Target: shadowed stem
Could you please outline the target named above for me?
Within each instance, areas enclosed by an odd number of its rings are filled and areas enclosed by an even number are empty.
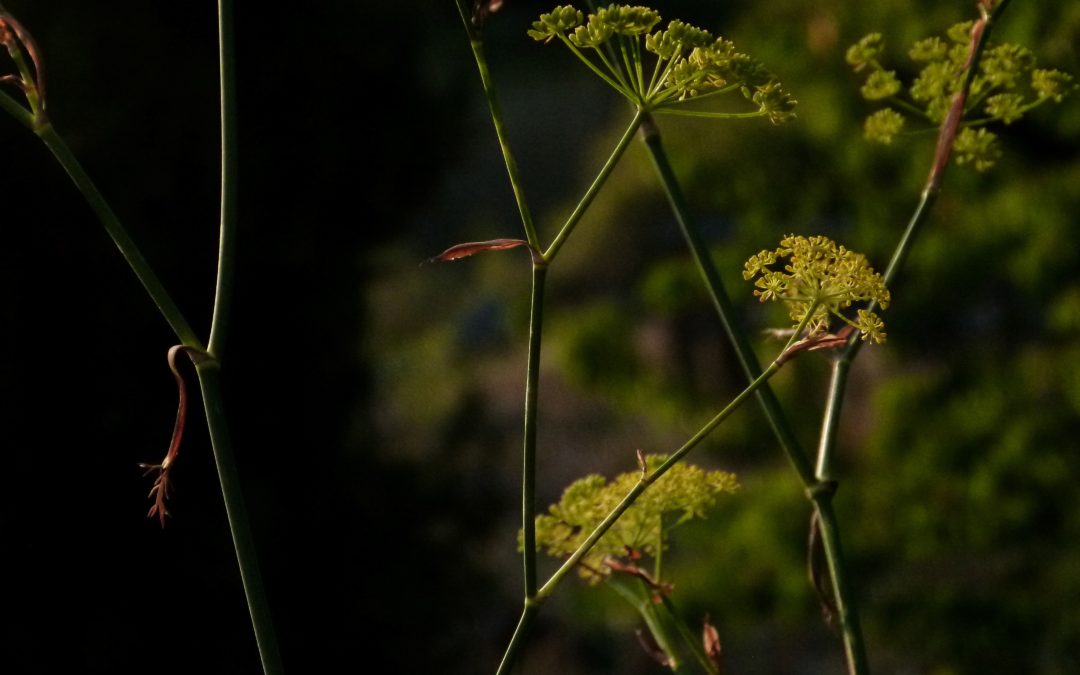
[[[540,250],[541,246],[524,193],[523,185],[514,156],[510,148],[503,121],[501,106],[495,92],[494,85],[484,52],[481,32],[472,20],[470,11],[463,0],[456,0],[456,4],[469,37],[471,47],[481,79],[483,88],[506,168],[512,187],[527,241],[536,249]]]
[[[99,219],[107,232],[179,340],[186,346],[203,350],[203,345],[137,246],[77,159],[50,123],[34,130],[69,176]]]
[[[231,302],[235,262],[237,175],[238,159],[236,144],[237,131],[234,32],[231,0],[218,0],[222,152],[221,237],[219,245],[219,262],[209,346],[205,348],[109,205],[65,143],[42,113],[36,115],[0,91],[0,107],[38,135],[72,179],[182,344],[206,355],[196,366],[226,509],[263,670],[268,675],[279,675],[283,670],[249,527],[225,418],[219,373]],[[36,110],[35,98],[27,94],[30,105]]]
[[[281,675],[284,671],[259,566],[225,416],[220,378],[220,371],[231,311],[236,262],[238,175],[239,160],[237,144],[238,128],[235,57],[235,32],[232,0],[218,0],[218,15],[221,148],[221,186],[219,254],[217,276],[208,350],[213,360],[197,366],[207,420],[228,521],[262,666],[265,675]]]
[[[282,675],[284,671],[261,574],[257,560],[257,551],[252,537],[224,409],[220,375],[220,363],[210,360],[196,366],[216,465],[236,556],[264,675]]]
[[[765,384],[756,391],[757,399],[785,455],[798,476],[822,524],[828,566],[833,583],[850,674],[864,675],[869,672],[863,640],[840,540],[839,525],[831,505],[833,489],[823,490],[820,477],[816,476],[805,451],[800,444],[773,391]],[[746,377],[754,382],[762,372],[756,356],[735,316],[735,311],[706,245],[691,216],[684,194],[667,157],[658,128],[650,118],[642,124],[642,136],[677,222]]]

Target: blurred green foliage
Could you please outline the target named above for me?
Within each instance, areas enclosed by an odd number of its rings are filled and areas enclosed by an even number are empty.
[[[988,175],[950,167],[938,202],[884,313],[890,343],[861,354],[848,389],[840,440],[838,508],[875,672],[943,674],[997,672],[1060,674],[1080,671],[1080,296],[1076,214],[1080,212],[1080,105],[1074,97],[1033,111],[1000,133],[1002,158]],[[870,111],[844,58],[847,47],[871,30],[899,49],[975,15],[974,2],[779,0],[768,3],[668,2],[657,9],[735,40],[771,66],[800,103],[796,121],[779,128],[765,122],[662,119],[663,137],[749,331],[785,325],[783,309],[759,306],[739,277],[744,259],[788,233],[830,235],[882,268],[916,202],[932,160],[933,133],[882,146],[863,140],[863,120]],[[634,449],[670,451],[744,384],[640,147],[630,151],[550,272],[541,394],[539,500],[549,504],[576,476],[632,470]],[[507,512],[493,549],[512,550],[527,303],[527,258],[510,253],[424,270],[405,283],[390,268],[374,286],[394,319],[376,322],[369,337],[370,352],[396,355],[374,367],[383,392],[381,431],[417,462],[451,461],[456,443],[476,444],[476,427],[495,429],[499,458],[485,465],[486,479],[505,490]],[[705,522],[686,526],[669,561],[677,601],[688,613],[713,614],[732,673],[812,672],[839,667],[840,640],[825,628],[804,568],[809,509],[758,411],[747,406],[694,453],[694,461],[737,472],[743,487]],[[525,35],[534,9],[509,5],[486,24],[490,54],[542,238],[549,239],[630,118],[626,106],[562,52],[532,43]],[[435,197],[443,211],[387,250],[387,260],[417,260],[458,241],[520,235],[476,83],[461,88],[473,111],[469,145]],[[1024,45],[1047,67],[1079,73],[1080,4],[1013,1],[993,37]],[[583,629],[581,672],[645,672],[645,657],[623,654],[625,621],[582,586],[556,605],[561,635]],[[806,446],[814,447],[826,384],[826,358],[808,354],[773,380]],[[448,421],[468,411],[468,432],[456,438]],[[770,359],[781,344],[761,337],[758,354]],[[500,553],[490,566],[517,571],[512,558]],[[890,59],[910,82],[900,52]]]

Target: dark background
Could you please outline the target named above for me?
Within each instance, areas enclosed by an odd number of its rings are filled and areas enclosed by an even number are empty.
[[[321,3],[284,9],[240,3],[236,16],[241,117],[241,260],[224,383],[238,462],[286,665],[291,672],[491,672],[519,612],[519,566],[514,550],[528,276],[524,256],[515,251],[443,266],[419,263],[456,242],[520,234],[460,19],[446,3]],[[1080,304],[1076,227],[1080,117],[1074,101],[1038,112],[1006,131],[1001,168],[986,177],[955,169],[889,316],[889,345],[864,351],[849,392],[839,500],[874,662],[882,673],[1073,672],[1080,666],[1080,460],[1077,456]],[[146,518],[148,484],[136,464],[161,461],[173,423],[177,394],[164,357],[175,340],[76,191],[36,138],[11,120],[0,125],[0,232],[4,468],[0,473],[0,670],[12,673],[256,673],[258,665],[205,428],[197,414],[189,422],[167,529]],[[870,30],[883,30],[896,49],[969,16],[971,3],[786,2],[669,3],[660,10],[722,33],[775,69],[801,102],[800,119],[789,126],[663,120],[668,145],[751,330],[776,320],[739,286],[740,261],[790,231],[835,235],[882,266],[926,176],[928,136],[882,152],[860,140],[866,108],[842,60],[845,46]],[[632,469],[634,447],[658,451],[677,445],[741,384],[714,317],[694,277],[640,147],[633,147],[552,273],[541,426],[541,499],[548,504],[577,475]],[[211,4],[8,2],[4,4],[33,33],[47,60],[50,115],[199,332],[208,330],[216,257],[218,149],[215,7]],[[755,409],[724,426],[699,461],[737,471],[745,489],[702,527],[687,531],[671,567],[688,617],[711,612],[722,633],[732,673],[837,672],[840,642],[823,624],[801,568],[808,508]],[[510,2],[488,25],[489,52],[526,183],[546,241],[630,119],[624,106],[556,46],[538,47],[523,32],[545,5]],[[598,591],[573,582],[550,604],[526,658],[527,672],[656,672],[633,639],[634,615]],[[1046,64],[1076,72],[1080,11],[1016,0],[1000,35],[1025,42]],[[807,359],[775,383],[809,446],[823,399],[826,363]]]

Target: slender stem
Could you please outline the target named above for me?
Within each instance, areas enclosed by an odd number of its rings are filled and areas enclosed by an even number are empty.
[[[707,675],[719,675],[718,671],[705,652],[700,636],[695,636],[690,630],[681,614],[675,606],[673,601],[667,595],[661,595],[663,605],[669,614],[679,633],[681,638],[700,666]]]
[[[747,379],[752,381],[760,375],[761,367],[747,338],[737,322],[733,305],[703,239],[691,218],[687,202],[666,154],[658,128],[650,118],[642,122],[642,135],[677,222],[717,310],[722,324]],[[759,390],[757,397],[767,418],[785,453],[806,488],[815,483],[813,470],[771,388],[766,385]]]
[[[238,135],[237,97],[236,92],[234,35],[232,0],[218,0],[219,26],[219,45],[221,153],[220,233],[217,278],[208,350],[218,361],[222,361],[225,341],[231,313],[235,274],[238,219],[237,207],[239,154],[237,145]]]
[[[609,84],[631,99],[636,98],[633,87],[627,82],[620,69],[615,66],[614,51],[607,55],[601,48],[592,47],[604,65],[615,79],[613,80],[605,75],[580,51],[576,45],[562,34],[558,35],[582,61]],[[604,45],[610,48],[610,41]]]
[[[660,478],[700,443],[722,422],[726,419],[751,395],[766,383],[768,379],[780,369],[783,362],[780,356],[739,394],[677,450],[668,457],[662,464],[646,475],[642,476],[639,481],[616,507],[601,521],[587,538],[540,589],[537,594],[537,598],[547,598],[563,579],[594,546],[599,540],[622,515],[650,485]],[[790,345],[811,317],[812,312],[807,314],[802,326],[797,330]]]
[[[34,121],[34,117],[32,113],[27,110],[12,97],[5,92],[0,91],[0,107],[28,129],[33,129]]]
[[[892,286],[908,256],[917,235],[926,221],[939,193],[942,175],[947,164],[966,98],[975,76],[980,55],[989,36],[992,24],[1008,4],[1010,0],[1002,0],[989,16],[984,12],[981,26],[976,25],[964,83],[954,100],[949,116],[942,124],[934,163],[919,201],[894,251],[883,277],[886,286]],[[852,596],[845,571],[840,537],[832,504],[832,490],[822,490],[812,493],[813,502],[819,516],[823,542],[834,587],[850,674],[869,673],[855,604],[849,601]],[[821,481],[829,481],[843,399],[851,364],[861,348],[862,342],[855,332],[834,365],[819,443],[816,476]],[[871,303],[870,310],[875,309],[875,303]]]
[[[610,175],[618,161],[630,144],[636,131],[648,114],[638,109],[634,117],[618,143],[594,180],[543,256],[546,261],[551,262],[559,250],[565,242]]]
[[[853,600],[854,593],[850,586],[848,573],[842,548],[837,518],[832,506],[833,491],[829,490],[821,490],[812,495],[813,503],[818,515],[826,557],[833,585],[837,612],[839,617],[849,675],[865,675],[870,672],[856,604]]]
[[[524,582],[526,603],[536,596],[537,588],[535,526],[535,497],[536,445],[540,357],[542,337],[544,287],[547,267],[534,264],[533,269],[525,407],[522,492],[522,517]]]
[[[653,110],[657,114],[662,114],[691,117],[696,117],[718,119],[745,119],[762,117],[768,114],[760,111],[737,113],[718,112],[691,110],[673,107],[658,107]]]
[[[203,350],[201,342],[137,246],[77,159],[50,123],[36,129],[36,133],[68,174],[99,219],[107,232],[179,340],[185,345]]]
[[[238,152],[237,145],[237,116],[233,11],[232,0],[218,0],[218,9],[221,147],[221,186],[219,255],[213,312],[208,350],[213,359],[197,367],[218,475],[242,582],[263,670],[266,675],[280,675],[284,671],[260,571],[223,406],[220,376],[224,346],[231,314],[236,261]]]
[[[540,243],[525,196],[523,184],[517,165],[510,147],[503,121],[501,106],[497,97],[484,50],[480,32],[472,23],[469,11],[462,0],[455,0],[470,40],[470,44],[477,66],[493,123],[527,240],[536,249],[540,249]]]
[[[815,475],[819,481],[828,481],[833,479],[831,472],[831,461],[839,420],[840,411],[847,379],[847,372],[850,366],[850,360],[836,359],[833,364],[826,407],[823,417]]]
[[[782,367],[784,354],[800,333],[812,315],[814,311],[810,311],[779,356],[763,373],[664,462],[650,473],[643,476],[612,511],[601,521],[587,538],[534,595],[526,597],[522,619],[509,644],[498,672],[508,672],[527,637],[528,629],[527,616],[531,622],[532,615],[538,610],[540,603],[550,596],[566,576],[648,487],[660,478],[697,445],[713,430],[728,417],[756,390]]]
[[[257,554],[250,528],[225,416],[220,377],[220,363],[215,360],[208,360],[196,366],[201,388],[205,411],[227,515],[249,611],[264,674],[269,675],[280,675],[284,672],[257,558]]]
[[[519,653],[531,628],[533,622],[539,610],[539,604],[526,603],[521,616],[495,675],[508,675],[517,659]]]
[[[678,223],[713,300],[725,330],[747,377],[753,380],[761,370],[756,357],[740,326],[735,322],[735,312],[703,239],[690,218],[685,198],[664,151],[659,133],[654,124],[643,124],[643,135]],[[829,503],[823,508],[812,495],[812,501],[821,521],[833,538],[832,544],[825,547],[842,624],[850,626],[843,634],[849,672],[865,675],[867,661],[855,610],[856,605],[850,584],[847,580],[847,568],[840,545],[839,525]],[[822,494],[820,482],[771,388],[764,384],[757,392],[757,398],[781,447],[809,495]]]

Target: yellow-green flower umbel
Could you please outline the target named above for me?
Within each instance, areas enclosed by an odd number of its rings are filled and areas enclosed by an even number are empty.
[[[824,236],[807,237],[791,235],[784,238],[777,249],[761,251],[746,261],[743,276],[747,281],[756,278],[754,294],[763,302],[770,300],[785,302],[789,306],[791,319],[797,327],[806,320],[806,331],[812,336],[827,333],[831,316],[836,317],[861,332],[862,339],[880,343],[885,341],[884,324],[875,312],[867,309],[858,309],[854,320],[842,313],[857,302],[872,302],[882,309],[886,309],[891,298],[881,275],[873,270],[863,255],[853,252]],[[783,267],[777,270],[771,268],[781,262]]]

